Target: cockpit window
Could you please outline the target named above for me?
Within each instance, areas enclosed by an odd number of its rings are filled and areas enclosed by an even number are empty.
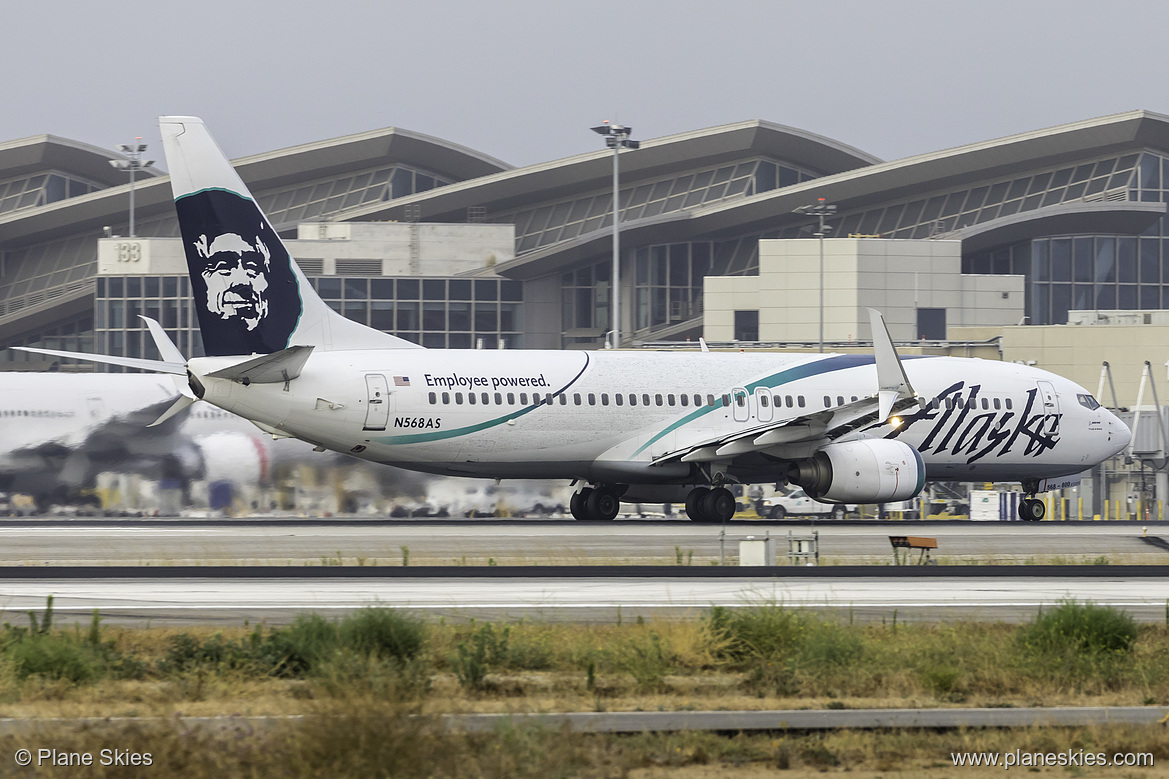
[[[1092,396],[1088,394],[1077,394],[1077,398],[1080,404],[1090,410],[1094,410],[1100,407],[1099,402]]]

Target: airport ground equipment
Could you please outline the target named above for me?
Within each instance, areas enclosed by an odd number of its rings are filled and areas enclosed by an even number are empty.
[[[810,534],[796,534],[789,530],[788,535],[788,559],[789,565],[818,565],[819,560],[818,531],[814,531]]]
[[[899,565],[908,564],[910,556],[913,550],[920,550],[917,565],[936,565],[937,561],[931,558],[931,552],[938,547],[937,538],[907,536],[890,536],[889,539],[894,551],[895,564]],[[909,550],[904,553],[904,560],[901,550]]]

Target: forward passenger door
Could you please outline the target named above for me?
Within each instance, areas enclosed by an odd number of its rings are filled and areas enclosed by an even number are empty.
[[[732,388],[731,393],[732,417],[737,422],[747,422],[750,418],[750,393],[744,388]]]
[[[385,431],[390,414],[390,395],[386,376],[381,374],[367,374],[365,378],[367,386],[367,413],[363,430],[368,431]]]

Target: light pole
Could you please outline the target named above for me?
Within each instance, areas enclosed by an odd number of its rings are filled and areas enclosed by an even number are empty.
[[[142,154],[147,148],[146,144],[140,143],[142,137],[137,137],[134,144],[119,144],[119,150],[129,158],[125,160],[110,160],[109,164],[117,169],[128,171],[130,176],[129,238],[135,237],[135,223],[134,219],[135,207],[135,175],[136,171],[154,166],[154,160],[142,161]]]
[[[816,203],[799,207],[793,210],[796,212],[818,217],[818,228],[814,234],[819,240],[819,352],[824,353],[824,237],[833,229],[825,224],[825,217],[834,215],[837,209],[836,205],[827,204],[825,198],[821,197]]]
[[[595,132],[606,136],[606,145],[613,150],[613,216],[612,220],[613,236],[611,283],[612,341],[607,340],[606,347],[616,349],[621,344],[620,328],[620,255],[619,220],[620,216],[619,195],[619,153],[622,148],[633,149],[639,148],[639,142],[630,140],[631,127],[611,124],[606,120],[601,126],[590,128]]]

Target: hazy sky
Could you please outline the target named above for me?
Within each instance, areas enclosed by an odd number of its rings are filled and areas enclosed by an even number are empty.
[[[700,0],[601,2],[416,0],[410,2],[218,0],[134,4],[76,0],[0,1],[6,71],[0,90],[0,141],[49,133],[109,148],[141,135],[161,160],[157,115],[199,114],[232,158],[390,125],[431,134],[521,166],[601,148],[602,140],[587,129],[607,118],[630,124],[640,140],[747,119],[763,119],[829,136],[887,160],[1136,108],[1169,113],[1169,3],[1156,0],[867,0],[782,1]]]

